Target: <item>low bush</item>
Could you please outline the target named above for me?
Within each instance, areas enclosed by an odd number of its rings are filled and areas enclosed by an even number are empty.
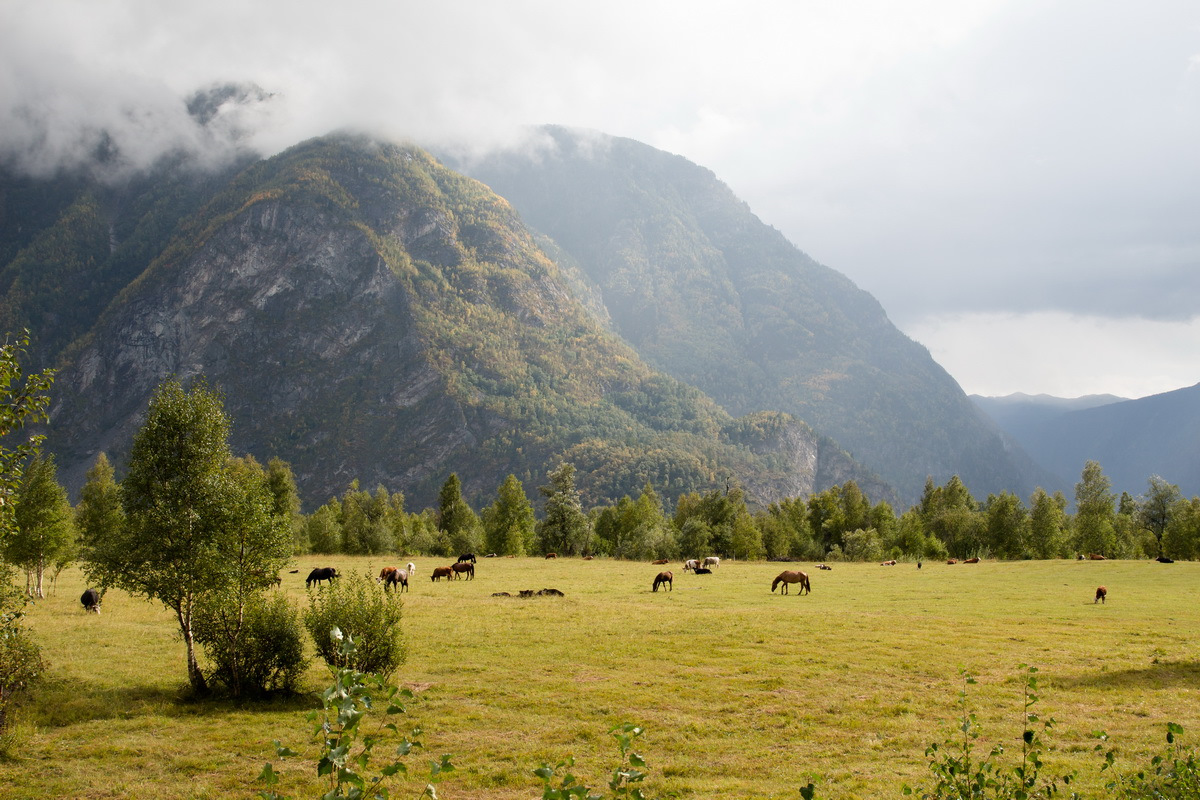
[[[241,620],[233,620],[210,609],[198,609],[194,623],[194,635],[213,665],[211,677],[220,683],[234,696],[263,695],[272,692],[292,692],[308,664],[304,654],[303,630],[298,612],[281,593],[269,597],[255,596],[247,603]]]
[[[396,671],[406,658],[406,649],[401,627],[403,603],[398,592],[387,591],[368,574],[351,572],[324,586],[309,587],[309,606],[304,613],[304,623],[314,642],[318,655],[331,666],[353,668],[365,673],[378,673],[386,678]],[[352,637],[357,645],[348,656],[329,633],[335,628]]]
[[[13,715],[18,699],[29,690],[41,675],[45,668],[39,648],[20,625],[23,614],[14,604],[0,601],[0,756],[10,756],[14,743],[12,729]]]

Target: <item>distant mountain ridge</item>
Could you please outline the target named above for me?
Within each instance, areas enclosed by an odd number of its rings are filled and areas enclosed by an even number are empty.
[[[1071,399],[1021,395],[998,398],[972,396],[973,400],[1028,452],[1042,466],[1059,476],[1061,487],[1069,496],[1087,460],[1099,461],[1117,493],[1128,491],[1134,498],[1146,490],[1148,479],[1154,474],[1180,486],[1186,497],[1200,495],[1200,384],[1190,387],[1133,400],[1104,394]]]

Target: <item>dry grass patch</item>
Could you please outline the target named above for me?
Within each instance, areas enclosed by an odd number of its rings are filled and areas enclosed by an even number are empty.
[[[1040,667],[1042,712],[1058,719],[1046,759],[1048,770],[1085,769],[1083,789],[1099,788],[1092,731],[1107,729],[1127,766],[1144,765],[1159,748],[1168,719],[1200,735],[1200,660],[1197,655],[1200,564],[1143,562],[1029,562],[968,565],[836,565],[832,573],[812,570],[813,594],[783,597],[769,591],[780,564],[724,562],[711,576],[677,573],[673,592],[650,592],[658,566],[600,560],[480,559],[475,581],[429,581],[435,559],[417,558],[418,572],[404,601],[409,657],[396,682],[420,689],[408,721],[425,729],[426,758],[452,752],[458,769],[438,791],[445,798],[533,798],[539,790],[531,769],[575,754],[578,773],[597,784],[618,759],[607,729],[630,720],[648,728],[640,744],[651,766],[652,793],[676,792],[681,797],[795,798],[798,786],[814,779],[820,798],[899,796],[900,785],[925,778],[924,748],[955,721],[960,667],[978,676],[970,697],[988,745],[1018,743],[1021,727],[1021,662]],[[0,765],[0,797],[52,796],[177,798],[249,796],[274,738],[312,754],[304,712],[318,705],[311,696],[259,705],[186,701],[184,653],[171,617],[153,605],[110,592],[99,617],[81,612],[82,576],[72,569],[60,578],[57,594],[31,610],[30,622],[52,668],[30,717],[35,727],[18,762]],[[303,578],[317,562],[377,572],[384,559],[301,558],[298,575],[284,574],[284,591],[304,603]],[[288,795],[315,789],[310,763],[278,763]],[[492,597],[492,592],[560,588],[566,597]],[[324,684],[324,669],[314,664],[303,682],[314,693]],[[1109,603],[1093,605],[1094,588],[1108,585]]]

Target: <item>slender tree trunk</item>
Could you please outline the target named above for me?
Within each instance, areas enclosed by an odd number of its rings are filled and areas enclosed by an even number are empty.
[[[207,684],[199,667],[196,652],[194,638],[191,625],[191,609],[189,603],[184,611],[183,606],[178,613],[178,617],[187,652],[187,666],[189,681],[193,691],[197,694],[203,695],[207,693]]]
[[[43,583],[44,571],[45,567],[44,558],[39,557],[36,568],[36,595],[39,599],[44,598]]]

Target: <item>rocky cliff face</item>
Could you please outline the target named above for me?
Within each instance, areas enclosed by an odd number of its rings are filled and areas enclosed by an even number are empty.
[[[107,452],[119,469],[155,386],[170,375],[185,381],[202,375],[224,394],[236,451],[288,460],[309,506],[340,492],[352,481],[406,493],[411,506],[431,505],[449,472],[458,472],[467,498],[488,499],[509,472],[535,487],[562,458],[576,463],[581,491],[594,503],[636,493],[649,481],[666,498],[743,482],[758,502],[814,491],[826,458],[819,438],[805,426],[780,426],[773,439],[752,442],[723,434],[739,424],[702,393],[653,370],[579,301],[581,280],[546,256],[506,202],[475,182],[449,171],[415,148],[345,137],[312,141],[234,175],[194,213],[178,221],[138,277],[113,298],[87,334],[64,351],[53,404],[50,444],[67,485],[77,489],[99,450]],[[871,477],[833,448],[829,460],[846,479]]]

